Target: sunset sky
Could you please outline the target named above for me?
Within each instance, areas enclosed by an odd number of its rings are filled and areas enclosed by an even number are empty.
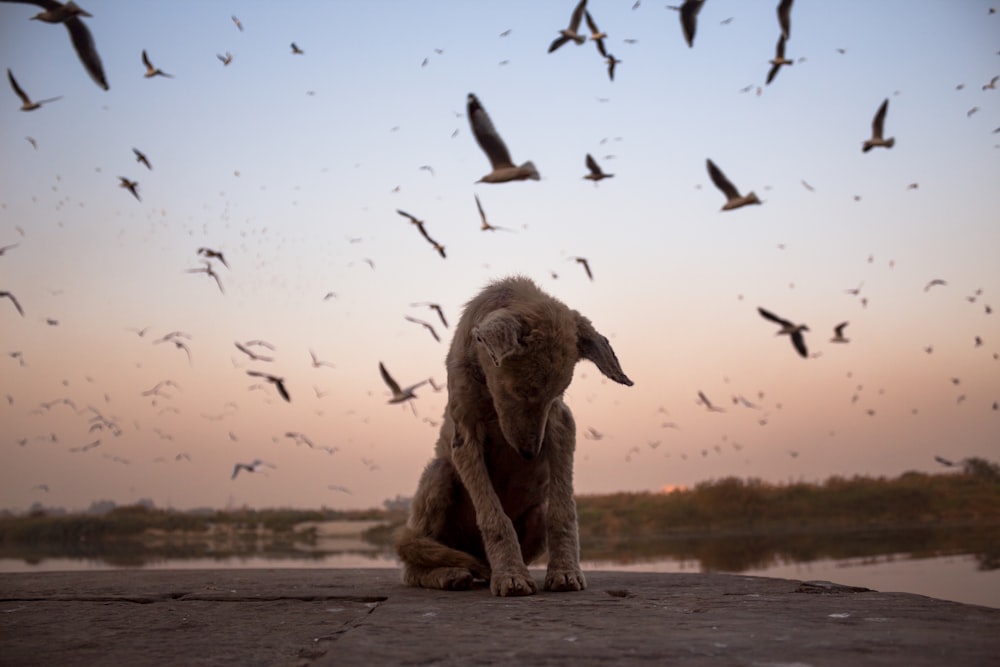
[[[732,475],[778,482],[944,470],[933,458],[1000,457],[1000,87],[1000,16],[982,1],[795,3],[786,55],[796,61],[764,85],[779,33],[774,2],[709,1],[701,10],[693,49],[684,42],[677,13],[649,0],[592,0],[587,6],[618,60],[613,83],[593,42],[545,51],[570,18],[575,2],[180,2],[81,0],[111,87],[104,92],[86,75],[63,27],[30,20],[37,7],[0,2],[0,61],[33,100],[62,97],[28,113],[5,81],[0,92],[0,249],[0,290],[15,294],[25,315],[0,298],[0,508],[24,510],[33,503],[82,509],[98,499],[176,507],[373,507],[398,494],[411,495],[433,448],[447,395],[424,385],[413,405],[389,405],[380,360],[403,386],[431,377],[445,384],[444,358],[463,305],[492,279],[520,273],[587,317],[609,338],[634,387],[616,385],[583,361],[565,397],[578,424],[577,493],[653,490]],[[476,93],[517,163],[533,160],[541,181],[475,184],[490,168],[464,117],[469,92]],[[724,198],[706,175],[707,157],[763,204],[721,213]],[[809,359],[800,358],[757,307],[808,326]],[[885,133],[896,145],[862,153],[876,109],[888,97]],[[274,345],[273,362],[252,361],[233,345],[257,339]],[[395,209],[415,214],[446,249],[444,260]],[[225,291],[202,272],[201,247],[222,251],[230,267],[211,261]],[[284,377],[292,402],[248,376],[249,369]],[[614,177],[596,185],[583,179],[588,152]],[[275,465],[230,479],[234,464],[256,459]],[[173,331],[189,333],[190,358],[171,342],[154,342]],[[478,195],[492,224],[509,229],[482,232],[473,195]],[[170,77],[144,78],[143,50]],[[140,202],[119,185],[119,176],[137,180]],[[710,412],[697,401],[700,390],[726,412]],[[848,344],[828,342],[843,320]],[[420,302],[441,303],[451,329],[434,312]],[[136,162],[133,147],[148,155],[152,171]],[[433,324],[440,342],[407,315]],[[594,280],[572,258],[587,257]],[[314,448],[285,435],[303,433]]]

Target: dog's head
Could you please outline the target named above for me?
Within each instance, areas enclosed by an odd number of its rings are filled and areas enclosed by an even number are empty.
[[[539,454],[544,437],[549,411],[570,384],[576,363],[581,359],[591,360],[606,377],[630,387],[632,382],[623,372],[616,356],[607,339],[596,331],[588,319],[556,301],[537,304],[510,304],[487,313],[472,329],[480,365],[505,439],[526,459],[532,459]]]

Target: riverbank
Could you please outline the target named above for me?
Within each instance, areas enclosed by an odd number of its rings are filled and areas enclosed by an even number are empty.
[[[462,593],[403,588],[396,570],[357,570],[134,571],[0,575],[0,633],[4,638],[3,661],[10,664],[107,665],[128,664],[187,665],[379,665],[383,664],[488,665],[690,664],[695,665],[807,664],[812,665],[993,665],[1000,648],[1000,610],[943,601],[917,595],[859,590],[832,584],[718,574],[653,574],[588,572],[588,590],[576,593],[544,593],[524,598],[494,598],[485,587]],[[540,582],[544,572],[532,570]]]

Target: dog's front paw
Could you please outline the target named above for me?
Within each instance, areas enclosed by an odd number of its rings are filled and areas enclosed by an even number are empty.
[[[491,578],[490,585],[491,590],[494,595],[503,597],[512,596],[522,596],[531,595],[537,593],[537,585],[525,567],[524,572],[512,571],[504,571],[494,572]]]
[[[546,575],[544,585],[544,590],[561,592],[566,591],[578,591],[586,589],[586,581],[582,572],[578,569],[569,569],[563,570],[549,570]]]

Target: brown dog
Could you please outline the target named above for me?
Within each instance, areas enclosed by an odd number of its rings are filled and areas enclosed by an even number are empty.
[[[562,397],[572,378],[577,360],[590,359],[609,379],[631,386],[606,338],[596,331],[588,319],[545,293],[526,277],[512,277],[490,284],[466,305],[446,359],[449,395],[435,456],[422,473],[407,524],[397,537],[396,550],[403,563],[403,580],[407,585],[443,589],[469,589],[477,578],[489,580],[492,593],[502,596],[535,594],[537,587],[526,566],[549,549],[544,589],[556,591],[583,590],[586,581],[580,569],[577,516],[572,482],[576,424]]]

